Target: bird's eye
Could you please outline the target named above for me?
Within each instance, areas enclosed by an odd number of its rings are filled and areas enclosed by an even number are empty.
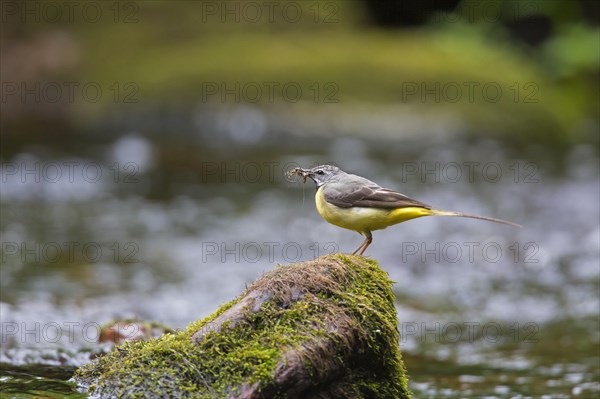
[[[316,173],[320,175],[323,175],[324,173],[324,171],[322,170],[318,170]]]

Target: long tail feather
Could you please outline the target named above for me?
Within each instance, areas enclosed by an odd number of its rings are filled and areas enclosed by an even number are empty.
[[[431,210],[432,215],[441,216],[453,216],[469,218],[483,220],[509,225],[514,227],[521,228],[522,226],[518,224],[504,220],[495,218],[482,216],[471,214],[456,212],[440,210]]]

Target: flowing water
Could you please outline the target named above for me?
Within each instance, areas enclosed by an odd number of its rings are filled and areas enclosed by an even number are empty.
[[[2,158],[2,214],[0,229],[2,233],[0,391],[2,397],[37,398],[85,397],[68,382],[73,370],[107,348],[97,344],[99,326],[115,319],[136,318],[154,320],[178,329],[207,315],[219,305],[235,297],[245,286],[277,263],[286,264],[333,252],[352,252],[362,240],[358,234],[329,225],[318,216],[314,207],[314,185],[285,178],[285,170],[330,162],[440,208],[498,217],[523,224],[522,230],[483,221],[454,218],[423,218],[374,233],[374,241],[367,251],[394,280],[402,348],[412,390],[418,398],[457,398],[596,397],[600,391],[599,336],[599,178],[597,149],[582,144],[555,156],[538,145],[518,150],[494,141],[451,138],[393,140],[288,136],[260,145],[246,132],[231,142],[211,144],[174,137],[162,141],[132,133],[86,145],[42,145],[21,147]]]

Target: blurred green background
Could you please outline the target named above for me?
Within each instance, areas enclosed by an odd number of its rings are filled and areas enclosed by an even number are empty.
[[[320,125],[354,118],[379,120],[371,130],[381,127],[384,119],[397,123],[395,137],[408,133],[424,135],[436,129],[496,137],[519,144],[536,142],[556,146],[598,139],[593,124],[598,115],[598,7],[595,1],[457,1],[391,2],[353,1],[209,2],[200,1],[93,3],[4,2],[2,39],[3,104],[3,151],[10,153],[28,142],[28,133],[51,140],[45,129],[51,123],[61,127],[59,135],[80,135],[117,118],[117,125],[153,133],[179,129],[164,120],[170,117],[186,122],[193,107],[249,102],[277,115],[282,114],[303,126],[311,122]],[[214,93],[214,85],[231,89],[238,83],[247,95]],[[401,121],[407,115],[433,121],[410,127]],[[270,96],[267,82],[279,83]],[[35,98],[35,84],[39,82],[41,97]],[[287,96],[282,86],[293,83]],[[296,103],[295,89],[302,88]],[[63,95],[55,95],[57,83]],[[12,83],[20,83],[15,94]],[[67,81],[76,84],[70,91]]]
[[[377,234],[369,251],[394,280],[405,361],[416,397],[591,397],[600,391],[599,319],[599,127],[600,3],[594,0],[446,0],[400,1],[353,0],[209,1],[147,1],[2,1],[0,159],[2,165],[0,307],[2,343],[0,362],[5,394],[20,397],[74,395],[65,382],[74,366],[87,362],[98,346],[83,335],[85,323],[103,324],[114,318],[138,317],[180,327],[211,312],[275,263],[287,263],[334,251],[348,252],[361,242],[357,235],[326,224],[315,213],[312,188],[284,178],[287,168],[331,163],[442,208],[486,214],[524,224],[520,232],[474,222],[438,219],[413,221]],[[426,249],[465,247],[471,243],[499,245],[504,255],[493,261],[478,251],[473,261],[466,256],[429,256]],[[447,335],[447,326],[502,326],[497,341],[479,327],[474,337]],[[74,331],[53,342],[44,336],[43,325],[77,323]],[[455,180],[446,167],[460,165],[461,176]],[[491,179],[484,168],[491,165],[501,176]],[[83,247],[100,248],[102,255],[90,256]],[[467,177],[467,164],[477,164],[473,179]],[[67,242],[77,248],[68,257]]]

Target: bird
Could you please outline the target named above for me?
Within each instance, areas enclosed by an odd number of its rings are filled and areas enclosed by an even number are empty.
[[[355,231],[366,238],[351,255],[363,255],[365,251],[373,241],[372,231],[380,230],[409,220],[426,216],[455,216],[489,221],[509,225],[520,229],[521,225],[501,219],[465,213],[436,209],[427,204],[390,189],[382,187],[369,179],[357,175],[346,173],[337,166],[329,165],[322,165],[307,169],[297,167],[287,172],[289,176],[297,175],[302,177],[305,184],[308,177],[316,184],[316,192],[315,199],[317,211],[327,222],[343,228]]]

